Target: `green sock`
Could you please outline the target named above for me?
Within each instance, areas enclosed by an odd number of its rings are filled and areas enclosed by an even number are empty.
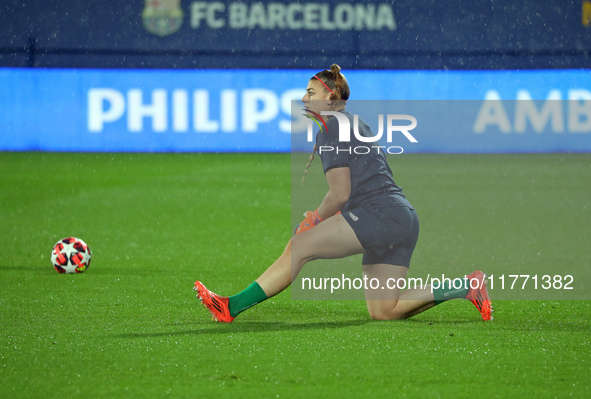
[[[461,298],[465,298],[470,288],[469,281],[467,278],[457,278],[452,281],[446,280],[437,288],[433,289],[433,292],[436,305],[448,300],[452,299]],[[454,288],[459,287],[461,288]]]
[[[241,292],[235,295],[229,297],[229,304],[230,316],[235,317],[242,312],[255,305],[267,299],[266,294],[257,282],[253,282],[251,285]]]

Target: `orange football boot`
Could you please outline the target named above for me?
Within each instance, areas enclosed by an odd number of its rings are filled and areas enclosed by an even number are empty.
[[[235,318],[230,315],[229,306],[229,298],[220,296],[209,290],[199,281],[196,281],[193,289],[197,292],[197,297],[201,302],[209,311],[212,315],[214,321],[226,323],[232,322]]]
[[[486,275],[481,271],[476,271],[465,277],[470,281],[468,281],[470,288],[466,298],[471,301],[481,314],[484,321],[493,320],[492,314],[494,310],[492,305],[492,301],[488,293]],[[477,288],[472,288],[476,286],[476,282],[478,282]]]

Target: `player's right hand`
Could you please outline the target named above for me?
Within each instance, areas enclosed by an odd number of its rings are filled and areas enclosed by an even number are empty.
[[[318,208],[314,211],[307,211],[304,215],[305,217],[303,221],[297,226],[295,230],[295,234],[298,234],[308,230],[315,226],[324,220],[318,214]]]

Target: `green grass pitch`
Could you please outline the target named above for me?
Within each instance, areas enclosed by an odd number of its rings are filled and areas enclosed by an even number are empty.
[[[198,278],[220,294],[232,294],[248,285],[281,253],[293,229],[290,154],[94,154],[0,153],[0,398],[309,398],[385,397],[404,398],[519,397],[523,398],[586,397],[591,396],[591,302],[583,300],[495,301],[495,321],[484,323],[468,301],[450,301],[412,319],[394,322],[371,322],[363,301],[293,301],[288,291],[242,314],[232,325],[215,324],[194,296],[193,283]],[[510,270],[510,265],[566,273],[572,268],[590,268],[591,155],[407,155],[390,159],[397,180],[419,212],[422,232],[409,274],[452,267],[467,273],[475,269]],[[83,238],[94,252],[91,267],[82,275],[60,275],[52,269],[48,255],[55,241],[68,235]],[[294,196],[321,183],[318,160],[306,185],[293,184]],[[300,178],[307,156],[293,157]],[[578,281],[577,294],[585,300],[586,281]]]

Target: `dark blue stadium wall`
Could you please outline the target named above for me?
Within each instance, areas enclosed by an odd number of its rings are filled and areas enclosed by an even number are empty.
[[[0,66],[26,67],[121,68],[208,68],[317,69],[319,65],[337,62],[347,69],[518,69],[589,68],[589,52],[591,48],[591,0],[543,1],[484,0],[416,1],[288,1],[264,2],[248,0],[239,2],[176,0],[142,0],[120,1],[88,0],[78,2],[58,0],[4,0],[0,5]]]

